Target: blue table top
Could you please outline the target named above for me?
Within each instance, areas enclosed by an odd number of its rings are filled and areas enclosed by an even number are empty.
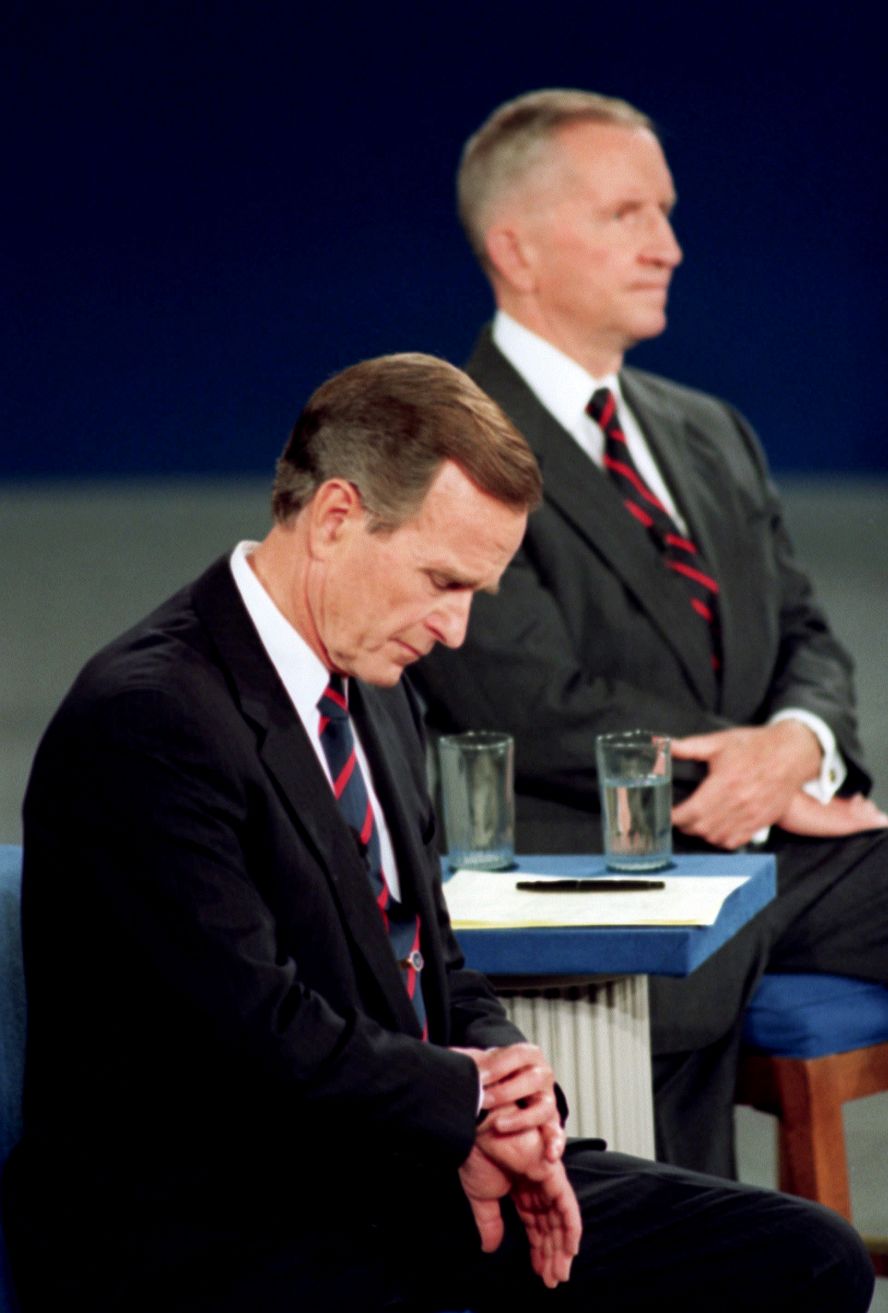
[[[776,890],[776,863],[770,854],[678,855],[669,876],[746,876],[745,883],[727,898],[714,925],[707,927],[606,927],[461,930],[457,936],[470,966],[491,976],[576,976],[632,974],[687,976],[724,944],[774,898]],[[520,856],[508,876],[520,871],[567,876],[607,874],[602,856],[594,855]],[[444,880],[452,874],[444,865]]]

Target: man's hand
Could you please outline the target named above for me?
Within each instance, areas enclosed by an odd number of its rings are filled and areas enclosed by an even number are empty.
[[[539,1130],[543,1137],[545,1156],[552,1163],[561,1159],[566,1141],[555,1098],[555,1077],[542,1052],[536,1045],[524,1042],[488,1050],[466,1049],[456,1050],[472,1058],[478,1068],[482,1091],[482,1109],[489,1114],[484,1123],[486,1130],[494,1130],[506,1135],[517,1135],[529,1129]]]
[[[509,1193],[527,1232],[533,1269],[550,1289],[568,1279],[572,1261],[578,1250],[582,1227],[578,1203],[561,1161],[553,1163],[546,1158],[543,1137],[535,1131],[509,1135],[499,1134],[485,1121],[479,1130],[478,1143],[484,1154],[512,1177]]]
[[[569,1279],[572,1260],[578,1251],[582,1228],[579,1207],[562,1162],[552,1166],[543,1180],[524,1178],[516,1180],[511,1196],[528,1235],[532,1267],[547,1287],[552,1288]]]
[[[475,1218],[484,1252],[494,1251],[502,1240],[503,1224],[499,1201],[508,1193],[527,1231],[532,1267],[550,1289],[568,1279],[572,1260],[578,1248],[581,1231],[579,1208],[561,1161],[566,1141],[554,1095],[554,1076],[539,1047],[526,1042],[489,1050],[462,1049],[477,1065],[482,1091],[482,1108],[488,1114],[479,1126],[474,1147],[460,1170],[461,1181]]]
[[[788,719],[763,727],[741,727],[673,740],[672,749],[674,758],[704,761],[709,773],[691,796],[672,810],[673,823],[681,830],[725,849],[736,849],[748,842],[758,831],[780,820],[804,784],[818,775],[822,753],[817,737],[801,722]]]
[[[462,1185],[473,1211],[483,1250],[490,1253],[499,1246],[503,1236],[503,1224],[499,1204],[500,1199],[511,1192],[517,1179],[544,1176],[553,1166],[546,1161],[543,1138],[538,1130],[530,1130],[511,1136],[500,1136],[485,1124],[478,1129],[475,1145],[459,1170]]]
[[[513,1135],[501,1135],[488,1126],[486,1121],[479,1130],[476,1143],[460,1171],[462,1185],[473,1211],[483,1250],[489,1253],[497,1248],[504,1234],[499,1200],[509,1194],[524,1225],[528,1237],[532,1268],[550,1289],[568,1279],[573,1258],[578,1250],[581,1231],[579,1208],[562,1163],[548,1161],[540,1131],[532,1130]]]
[[[460,1181],[472,1210],[484,1252],[493,1252],[502,1241],[504,1230],[499,1201],[512,1187],[512,1178],[487,1155],[476,1141],[469,1155],[459,1170]]]
[[[813,837],[839,837],[848,836],[869,830],[888,827],[888,817],[875,803],[859,794],[848,797],[835,797],[827,803],[821,803],[804,792],[798,792],[791,800],[788,808],[779,818],[778,823],[783,829],[798,834]]]

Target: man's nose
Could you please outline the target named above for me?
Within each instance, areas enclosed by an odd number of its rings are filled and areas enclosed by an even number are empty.
[[[471,590],[454,590],[437,608],[428,622],[438,641],[451,648],[459,648],[465,640],[472,600]]]
[[[648,241],[645,252],[650,259],[673,268],[680,264],[684,256],[670,220],[661,210],[657,209],[653,214]]]

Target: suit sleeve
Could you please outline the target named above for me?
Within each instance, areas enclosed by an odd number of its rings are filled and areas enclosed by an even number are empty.
[[[764,452],[752,429],[738,413],[728,409],[757,483],[754,506],[760,507],[761,531],[766,534],[778,630],[777,653],[766,698],[761,710],[762,721],[787,708],[803,709],[820,718],[830,727],[850,771],[844,792],[868,791],[871,781],[864,763],[856,722],[852,658],[833,634],[827,617],[815,595],[811,580],[796,560],[779,495],[771,477]]]

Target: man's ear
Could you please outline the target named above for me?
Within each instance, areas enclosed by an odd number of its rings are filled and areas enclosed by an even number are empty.
[[[336,478],[326,481],[319,487],[306,508],[308,515],[308,545],[312,556],[324,558],[334,551],[358,528],[364,525],[365,513],[359,491],[355,485],[346,479]]]
[[[535,287],[535,278],[532,246],[519,225],[505,222],[492,225],[485,235],[485,251],[492,270],[497,278],[513,290],[522,293],[532,292]]]

